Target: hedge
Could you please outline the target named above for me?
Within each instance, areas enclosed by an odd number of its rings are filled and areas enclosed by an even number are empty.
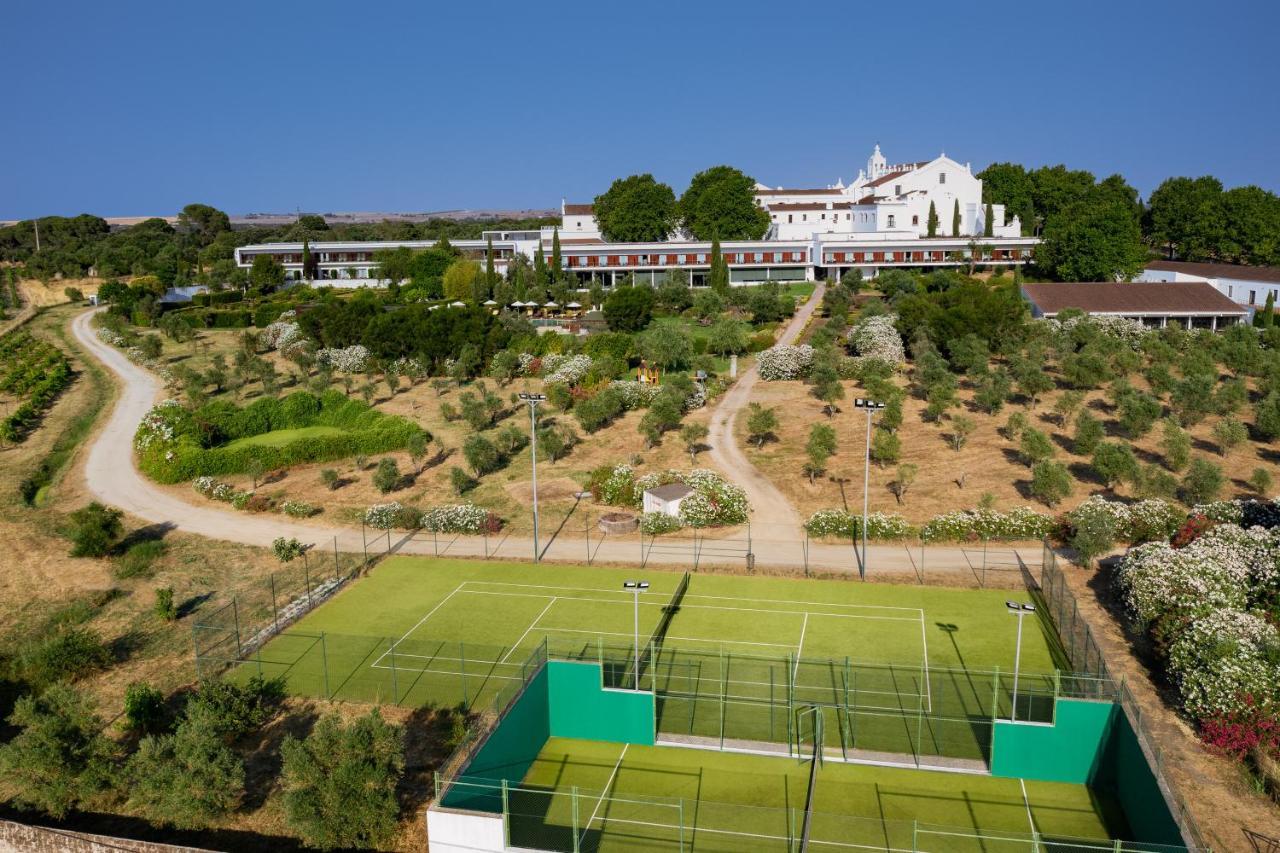
[[[161,483],[183,482],[198,477],[244,473],[253,459],[268,469],[353,456],[385,453],[403,448],[414,434],[427,434],[418,425],[402,417],[384,414],[335,390],[318,396],[300,390],[281,400],[264,398],[242,408],[221,400],[191,412],[169,400],[153,409],[140,425],[134,439],[142,471]],[[310,426],[330,426],[348,431],[342,435],[301,438],[283,446],[256,446],[226,447],[231,441],[278,430]]]

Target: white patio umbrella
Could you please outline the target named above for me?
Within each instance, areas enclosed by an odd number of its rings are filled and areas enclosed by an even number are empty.
[[[498,303],[490,298],[482,303],[482,305],[487,306],[494,306],[498,304]]]
[[[455,301],[450,303],[450,307],[465,307],[465,303],[461,301]]]
[[[548,308],[554,308],[559,307],[557,303],[553,301],[549,301],[542,306]]]

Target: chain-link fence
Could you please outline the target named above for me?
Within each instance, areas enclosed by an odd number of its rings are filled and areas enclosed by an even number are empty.
[[[1100,648],[1087,621],[1081,616],[1078,602],[1068,584],[1056,553],[1046,540],[1043,544],[1042,573],[1037,596],[1051,616],[1068,660],[1076,672],[1090,675],[1094,680],[1111,685],[1113,699],[1117,701],[1134,733],[1168,807],[1184,838],[1197,847],[1207,849],[1197,823],[1189,811],[1183,798],[1170,784],[1164,769],[1164,751],[1145,723],[1142,710],[1122,677],[1118,680],[1111,676]]]
[[[450,779],[436,774],[436,802],[466,802],[471,809],[503,815],[504,843],[510,848],[567,853],[593,853],[600,850],[672,851],[678,853],[742,850],[800,853],[807,850],[914,851],[921,853],[1165,853],[1187,853],[1187,847],[1118,840],[1072,838],[1051,833],[952,826],[880,817],[813,811],[806,825],[804,808],[753,806],[681,798],[617,793],[573,787],[547,788],[465,777]],[[822,786],[822,769],[814,765],[815,785]]]
[[[266,643],[337,592],[346,582],[367,570],[375,560],[390,553],[393,544],[390,532],[380,532],[375,536],[362,536],[359,553],[342,550],[336,537],[327,543],[317,543],[273,572],[243,584],[227,602],[207,612],[199,612],[192,624],[193,644],[197,678],[212,677],[237,666],[260,650]]]

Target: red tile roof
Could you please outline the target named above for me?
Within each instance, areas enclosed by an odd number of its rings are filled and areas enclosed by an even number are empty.
[[[1149,263],[1145,267],[1150,270],[1177,272],[1209,278],[1227,278],[1231,279],[1280,283],[1280,268],[1239,265],[1220,263],[1210,263],[1167,261],[1162,260]]]
[[[754,194],[763,196],[772,195],[840,195],[844,190],[828,188],[826,189],[770,189],[756,190]]]
[[[593,204],[564,204],[564,215],[569,215],[584,216],[593,214]]]
[[[1245,315],[1248,311],[1215,289],[1212,285],[1202,282],[1174,283],[1135,283],[1089,282],[1085,283],[1034,283],[1021,285],[1024,296],[1046,315],[1054,315],[1072,308],[1095,314],[1148,315],[1215,314],[1220,315]]]

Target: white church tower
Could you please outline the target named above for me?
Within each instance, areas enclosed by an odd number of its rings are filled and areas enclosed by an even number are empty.
[[[876,144],[873,153],[867,163],[867,179],[873,181],[887,173],[888,169],[886,159],[882,154],[878,144]]]

